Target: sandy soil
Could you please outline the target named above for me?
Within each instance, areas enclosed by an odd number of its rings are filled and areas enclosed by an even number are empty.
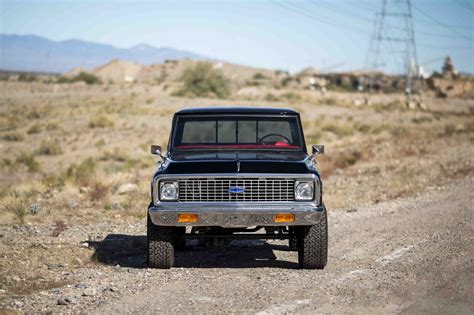
[[[329,211],[330,237],[329,263],[324,271],[297,270],[297,254],[289,250],[285,241],[235,241],[223,247],[207,248],[190,241],[185,250],[177,253],[176,267],[170,270],[153,270],[145,268],[145,246],[144,223],[140,220],[120,225],[101,224],[82,226],[66,231],[60,240],[45,244],[44,254],[61,246],[70,246],[74,253],[84,252],[97,258],[97,263],[71,269],[50,265],[49,272],[56,275],[58,282],[66,285],[1,302],[3,306],[30,313],[77,313],[120,314],[131,313],[150,314],[159,312],[170,313],[245,313],[268,314],[303,313],[423,313],[472,314],[474,307],[472,299],[474,292],[474,246],[472,200],[474,179],[469,178],[438,187],[416,198],[408,198],[345,211]],[[2,246],[12,246],[22,236],[18,249],[42,246],[37,242],[47,239],[47,230],[24,230],[2,227]],[[73,302],[57,305],[62,298]],[[88,240],[92,231],[95,241]]]

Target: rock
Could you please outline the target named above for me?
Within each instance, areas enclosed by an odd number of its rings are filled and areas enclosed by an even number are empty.
[[[139,189],[138,185],[131,183],[128,183],[120,185],[117,191],[118,194],[125,194],[138,191]]]
[[[83,292],[83,294],[81,295],[86,296],[94,296],[96,295],[96,291],[95,288],[86,288]]]
[[[41,206],[39,204],[35,203],[30,206],[30,214],[35,215],[41,212],[42,210]]]
[[[73,260],[74,264],[78,266],[83,266],[84,263],[83,262],[79,257],[75,257]]]
[[[73,296],[68,296],[64,297],[64,300],[69,303],[74,304],[76,302],[76,298]]]
[[[79,203],[75,200],[70,200],[68,201],[67,202],[67,207],[70,209],[74,209],[78,207],[79,207]]]
[[[85,248],[89,248],[89,243],[88,242],[84,242],[80,244],[80,247]]]
[[[79,192],[82,194],[85,194],[89,192],[90,191],[89,187],[86,187],[84,186],[79,188]]]
[[[49,291],[52,293],[60,293],[61,289],[59,288],[53,288]]]
[[[79,283],[75,285],[75,287],[80,289],[84,289],[90,287],[85,283]]]
[[[65,300],[67,299],[63,298],[61,298],[57,300],[57,304],[60,305],[67,305],[71,303]]]
[[[113,286],[108,289],[112,292],[119,292],[119,289],[116,287]]]
[[[21,278],[20,277],[15,275],[14,277],[13,275],[11,279],[16,282],[22,281],[21,280]]]

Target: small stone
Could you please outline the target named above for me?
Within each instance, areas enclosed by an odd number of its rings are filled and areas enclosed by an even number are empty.
[[[89,287],[87,284],[83,283],[79,283],[75,285],[75,287],[80,289],[84,289]]]
[[[138,191],[139,189],[138,185],[131,183],[128,183],[120,185],[117,191],[118,194],[125,194]]]
[[[61,289],[59,288],[53,288],[49,291],[52,293],[60,293]]]
[[[60,305],[67,305],[71,302],[68,302],[65,298],[61,298],[57,300],[57,304]]]
[[[12,280],[16,282],[22,281],[21,280],[21,278],[20,277],[15,275],[16,276],[12,276]]]
[[[96,294],[96,290],[93,288],[86,288],[83,292],[83,296],[95,296]]]
[[[83,266],[84,263],[83,262],[79,257],[75,257],[73,260],[74,264],[78,266]]]
[[[119,289],[116,287],[113,286],[108,289],[112,292],[119,292]]]
[[[80,244],[80,247],[85,248],[89,248],[89,243],[88,242],[84,242]]]
[[[41,212],[42,209],[40,205],[36,203],[35,203],[30,206],[30,214],[35,215]]]
[[[75,200],[70,200],[68,201],[67,202],[67,207],[70,209],[74,209],[78,207],[79,207],[79,203]]]
[[[76,298],[73,296],[68,296],[64,297],[64,300],[69,303],[74,304],[76,302]]]
[[[85,186],[79,188],[79,192],[82,194],[84,194],[88,193],[90,189],[87,187],[83,187]]]

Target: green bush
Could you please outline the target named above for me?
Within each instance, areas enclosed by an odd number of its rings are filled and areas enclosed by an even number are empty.
[[[85,72],[80,72],[80,73],[71,79],[71,82],[83,81],[84,82],[87,84],[91,85],[92,84],[97,84],[101,83],[100,79],[96,76],[93,74]]]
[[[268,77],[263,74],[259,72],[257,72],[253,77],[254,80],[261,80],[268,79]]]
[[[39,124],[35,124],[33,125],[28,129],[27,133],[30,134],[36,134],[41,133],[42,129],[40,125]]]
[[[60,76],[57,80],[56,82],[61,84],[66,83],[72,83],[81,81],[86,83],[87,84],[91,85],[92,84],[97,84],[101,83],[100,79],[96,76],[93,74],[85,72],[80,72],[79,74],[71,78],[64,76]]]
[[[230,86],[228,80],[223,76],[222,72],[213,68],[211,63],[201,62],[185,70],[180,80],[183,82],[183,87],[172,95],[174,96],[191,97],[208,97],[227,98],[230,94]]]

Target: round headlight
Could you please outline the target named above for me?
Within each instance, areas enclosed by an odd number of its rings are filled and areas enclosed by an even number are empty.
[[[160,199],[163,200],[177,200],[178,198],[178,193],[179,189],[178,188],[178,184],[174,182],[169,182],[167,183],[163,183],[161,184],[160,195]]]
[[[313,193],[314,189],[313,182],[298,182],[296,183],[295,194],[295,199],[300,200],[312,200],[314,195]]]

